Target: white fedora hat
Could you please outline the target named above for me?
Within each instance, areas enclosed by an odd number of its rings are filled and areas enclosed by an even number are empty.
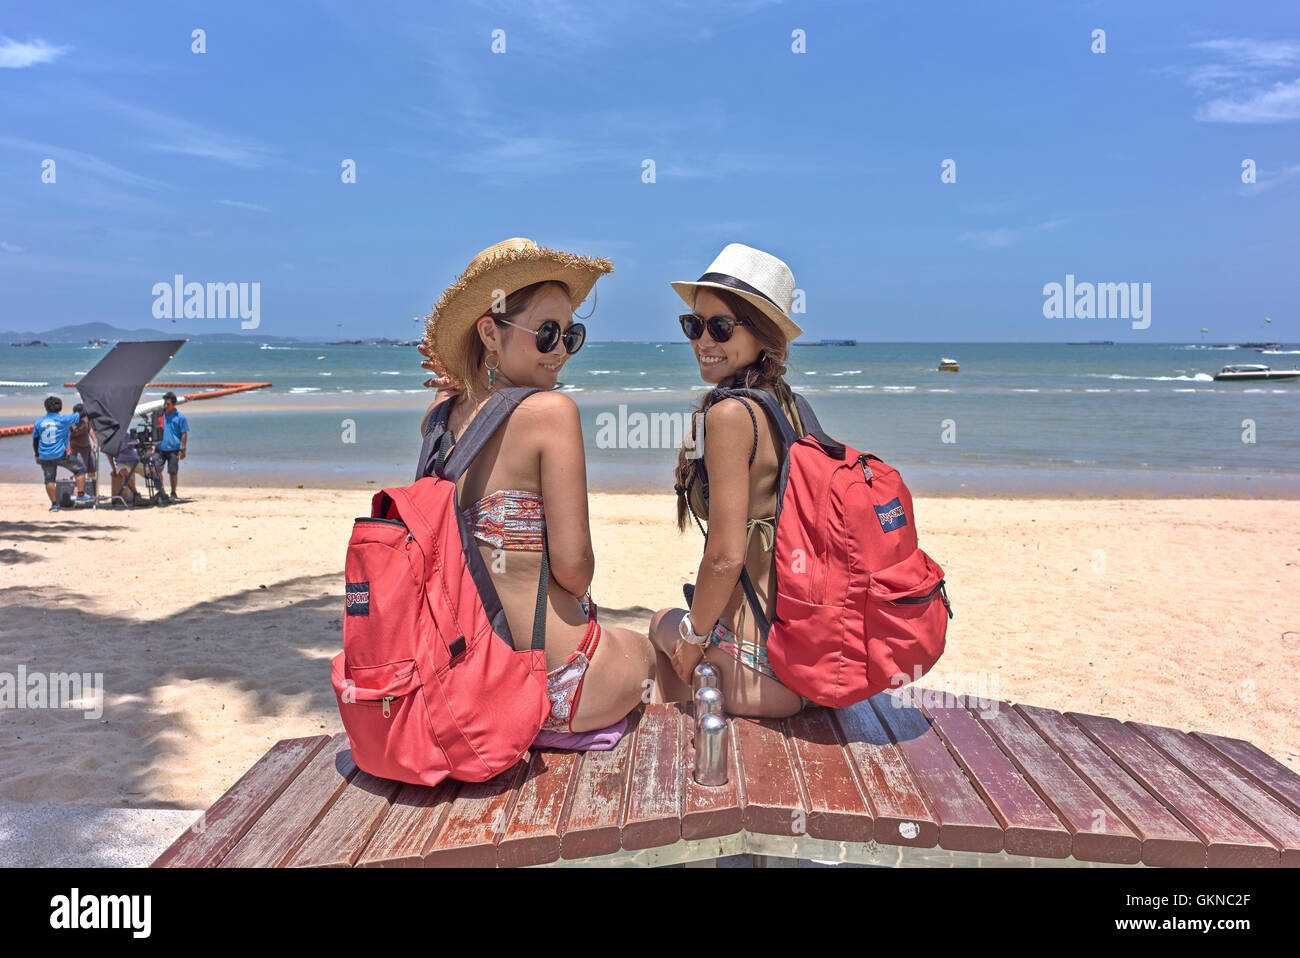
[[[787,341],[797,338],[803,331],[789,316],[795,288],[792,272],[785,262],[770,254],[742,244],[733,243],[726,246],[697,281],[674,281],[671,286],[689,307],[694,309],[695,291],[700,287],[724,290],[734,293],[753,305],[776,324]]]

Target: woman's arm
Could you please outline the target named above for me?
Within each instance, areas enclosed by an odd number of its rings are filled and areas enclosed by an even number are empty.
[[[525,427],[528,435],[537,437],[539,452],[539,483],[544,505],[547,541],[551,574],[559,585],[576,597],[588,592],[594,571],[594,557],[590,534],[584,450],[578,406],[570,397],[552,392],[529,395],[512,417]]]
[[[744,565],[746,529],[749,509],[749,455],[753,442],[753,428],[749,413],[741,405],[741,399],[719,401],[707,411],[705,421],[704,460],[709,479],[709,516],[706,546],[697,574],[690,618],[697,634],[703,634],[715,625],[732,596]]]

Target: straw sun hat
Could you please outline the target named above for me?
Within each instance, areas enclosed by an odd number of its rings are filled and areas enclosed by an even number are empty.
[[[680,281],[671,283],[672,287],[689,307],[694,309],[695,292],[699,287],[725,290],[740,296],[773,321],[788,342],[800,336],[803,330],[789,317],[795,289],[793,274],[785,262],[772,255],[742,244],[733,243],[726,246],[697,281]]]
[[[614,269],[609,259],[588,257],[540,247],[529,238],[511,238],[483,250],[472,259],[465,270],[443,293],[426,320],[425,344],[453,382],[463,387],[473,373],[469,366],[477,319],[487,313],[503,292],[506,296],[531,284],[551,280],[563,282],[569,290],[572,307],[575,311],[587,297],[598,278]]]

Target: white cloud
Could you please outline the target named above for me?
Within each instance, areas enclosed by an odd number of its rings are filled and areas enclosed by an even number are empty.
[[[42,40],[33,40],[23,43],[4,37],[0,37],[0,68],[22,68],[51,62],[66,52],[68,48],[51,45]]]
[[[7,253],[22,253],[26,251],[26,248],[6,241],[0,241],[0,251]]]
[[[1220,97],[1203,104],[1197,111],[1196,119],[1211,122],[1240,123],[1260,123],[1283,122],[1300,118],[1300,79],[1288,82],[1278,82],[1269,89],[1256,92],[1243,99]]]
[[[1194,116],[1200,121],[1245,124],[1284,122],[1300,118],[1300,79],[1294,75],[1300,70],[1300,40],[1260,40],[1245,38],[1220,38],[1192,44],[1192,48],[1214,54],[1215,60],[1177,73],[1205,100],[1198,107]]]
[[[278,154],[278,149],[249,139],[222,133],[185,119],[135,105],[104,95],[89,95],[97,102],[131,120],[145,131],[150,140],[144,145],[160,152],[175,153],[210,159],[239,168],[259,168]]]
[[[262,212],[270,212],[270,208],[257,204],[243,201],[223,199],[215,201],[220,204],[232,207]]]
[[[1257,169],[1257,179],[1255,183],[1242,185],[1241,192],[1246,195],[1253,195],[1268,190],[1300,175],[1300,163],[1275,170],[1261,168]]]
[[[1052,230],[1068,222],[1063,219],[1054,219],[1030,226],[1014,227],[1002,227],[964,232],[958,239],[985,248],[1005,248],[1016,244],[1032,234]]]

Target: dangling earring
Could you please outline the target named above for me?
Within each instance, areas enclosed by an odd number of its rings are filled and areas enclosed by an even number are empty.
[[[485,366],[489,373],[489,385],[490,389],[495,389],[495,372],[500,366],[498,358],[496,366],[488,365],[485,360]],[[489,354],[489,359],[496,358],[496,354],[494,353]]]

